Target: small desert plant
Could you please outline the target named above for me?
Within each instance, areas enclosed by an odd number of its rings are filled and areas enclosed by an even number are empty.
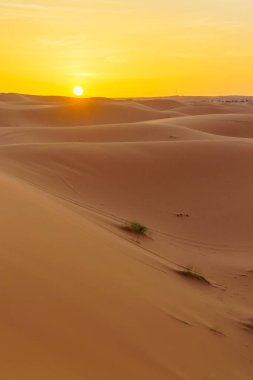
[[[128,223],[126,228],[127,228],[128,231],[138,234],[143,235],[147,232],[147,227],[145,226],[140,223],[136,222],[132,222]]]
[[[197,273],[193,266],[189,265],[188,265],[182,270],[182,274],[186,275],[187,276],[195,276]]]

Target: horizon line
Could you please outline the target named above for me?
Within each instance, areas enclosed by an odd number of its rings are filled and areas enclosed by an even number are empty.
[[[150,96],[146,95],[140,96],[118,96],[113,97],[99,96],[90,96],[92,97],[84,96],[71,96],[65,95],[33,94],[18,92],[0,92],[0,96],[3,95],[17,95],[24,96],[41,97],[62,98],[74,99],[78,100],[85,99],[127,99],[158,98],[162,98],[183,97],[205,97],[212,98],[233,97],[253,97],[253,95],[237,94],[212,95],[185,95],[181,94],[169,95],[160,95]]]

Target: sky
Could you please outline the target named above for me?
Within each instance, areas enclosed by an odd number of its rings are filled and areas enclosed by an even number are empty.
[[[83,86],[85,96],[126,97],[137,96],[198,95],[219,95],[236,94],[253,95],[253,0],[62,0],[0,0],[0,21],[1,25],[0,44],[0,92],[14,92],[45,95],[72,95],[73,86]]]

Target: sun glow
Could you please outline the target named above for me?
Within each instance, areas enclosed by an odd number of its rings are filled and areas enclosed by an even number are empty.
[[[73,88],[73,93],[77,96],[79,97],[83,95],[84,91],[82,87],[78,86],[77,86]]]
[[[0,92],[13,92],[43,95],[57,95],[79,97],[131,97],[179,95],[197,95],[252,94],[253,82],[253,56],[252,52],[253,34],[253,0],[225,0],[221,1],[203,0],[154,1],[148,0],[75,0],[0,0],[0,14],[1,30],[6,31],[0,35],[1,57]],[[84,93],[80,95],[80,89],[74,91],[75,86],[84,87]]]

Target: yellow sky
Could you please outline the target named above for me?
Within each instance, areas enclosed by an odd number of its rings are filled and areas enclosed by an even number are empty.
[[[17,92],[38,94],[71,95],[74,86],[84,86],[86,96],[105,96],[109,97],[132,96],[157,96],[179,94],[190,95],[253,94],[253,0],[247,0],[75,0],[0,0],[0,19],[1,25],[0,46],[1,50],[0,73],[0,92]]]

